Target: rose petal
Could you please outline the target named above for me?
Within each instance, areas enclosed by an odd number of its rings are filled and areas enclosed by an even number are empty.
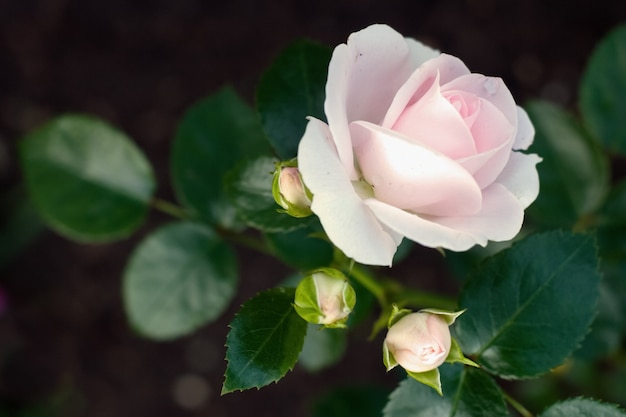
[[[391,265],[399,237],[397,233],[390,235],[369,210],[355,191],[334,147],[328,125],[316,119],[310,118],[298,150],[298,164],[304,182],[313,194],[312,211],[318,216],[325,231],[331,241],[349,257],[360,263],[372,265]]]
[[[409,48],[410,58],[410,66],[412,70],[417,68],[424,63],[429,60],[438,57],[441,53],[437,50],[432,48],[412,38],[404,38]]]
[[[471,130],[477,152],[483,152],[498,147],[504,143],[511,143],[515,130],[515,125],[511,124],[505,117],[501,111],[490,102],[485,100],[481,100],[480,110],[477,115],[471,128]]]
[[[411,142],[397,133],[367,122],[354,122],[350,126],[358,162],[365,180],[373,187],[376,198],[396,207],[422,213],[441,215],[466,215],[475,213],[480,209],[482,196],[480,189],[470,174],[454,161],[438,152]]]
[[[517,126],[517,107],[513,98],[509,90],[501,79],[496,77],[487,77],[481,74],[472,73],[457,78],[445,83],[442,79],[441,88],[442,93],[449,91],[459,90],[474,94],[492,103],[496,108],[500,110],[513,126]]]
[[[491,103],[481,99],[480,111],[473,123],[472,129],[472,134],[475,141],[478,152],[476,155],[458,160],[457,162],[466,168],[474,177],[480,188],[484,188],[492,183],[497,177],[507,163],[511,150],[515,129],[499,110]]]
[[[478,244],[485,246],[488,240],[495,241],[506,241],[515,237],[521,228],[524,214],[522,206],[516,197],[501,184],[495,182],[483,191],[483,203],[481,211],[475,215],[464,217],[443,217],[433,218],[432,221],[436,222],[442,226],[450,228],[473,237]]]
[[[446,83],[457,77],[470,73],[469,70],[462,61],[455,57],[446,54],[442,54],[425,62],[415,69],[415,70],[397,92],[385,116],[382,126],[388,128],[394,125],[400,115],[406,107],[419,99],[430,88],[433,81],[438,75],[440,84]]]
[[[526,150],[532,144],[535,134],[535,130],[533,125],[530,120],[528,115],[524,109],[518,106],[517,107],[517,119],[518,121],[516,137],[513,146],[513,150]]]
[[[378,219],[389,228],[405,235],[405,237],[427,247],[439,247],[449,249],[455,251],[464,251],[470,248],[477,243],[471,235],[450,228],[428,220],[419,216],[397,208],[378,200],[371,198],[364,201]]]
[[[353,164],[352,150],[348,128],[348,123],[355,120],[365,120],[380,124],[397,90],[406,80],[412,72],[410,49],[404,38],[387,25],[372,25],[350,36],[347,43],[336,47],[330,60],[326,90],[325,111],[338,154],[351,180],[357,179]]]
[[[481,153],[467,158],[460,159],[456,161],[459,165],[463,166],[473,177],[476,182],[482,190],[494,182],[508,161],[511,153],[511,147],[510,142],[502,144],[498,147],[486,152]]]
[[[426,92],[417,100],[404,109],[395,122],[391,129],[402,134],[410,139],[412,143],[417,143],[437,151],[453,159],[461,158],[476,154],[476,150],[473,137],[465,122],[458,111],[448,100],[441,95],[439,85],[438,75],[436,75]]]
[[[504,241],[512,239],[521,229],[523,218],[523,209],[515,196],[509,192],[500,184],[491,184],[487,190],[483,190],[483,207],[480,213],[473,216],[459,217],[439,217],[425,218],[399,209],[374,199],[368,199],[364,201],[380,221],[392,229],[401,232],[408,238],[426,247],[439,247],[455,251],[464,251],[476,244],[485,246],[489,240],[496,241]]]
[[[501,184],[509,190],[518,200],[524,209],[528,207],[537,197],[539,192],[539,179],[536,166],[542,159],[534,154],[525,154],[518,152],[512,152],[508,162],[501,173],[496,180],[497,183]]]

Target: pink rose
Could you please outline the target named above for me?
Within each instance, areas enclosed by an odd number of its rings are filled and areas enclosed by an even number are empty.
[[[373,25],[350,36],[347,43],[336,46],[330,63],[326,88],[325,111],[329,124],[310,117],[298,151],[299,168],[304,182],[313,195],[311,209],[319,218],[330,240],[349,257],[360,263],[375,265],[391,265],[396,249],[404,236],[425,246],[464,251],[476,244],[484,246],[490,241],[511,240],[521,229],[524,209],[538,196],[539,182],[535,165],[541,160],[538,156],[520,153],[532,143],[535,131],[524,110],[518,107],[501,79],[471,73],[459,59],[433,50],[410,38],[405,38],[386,25]]]
[[[384,342],[384,355],[390,355],[394,360],[388,362],[393,364],[391,368],[398,364],[408,371],[418,373],[430,371],[438,367],[446,360],[451,348],[451,337],[448,322],[441,316],[425,312],[418,312],[409,314],[401,318],[398,322],[391,326]]]

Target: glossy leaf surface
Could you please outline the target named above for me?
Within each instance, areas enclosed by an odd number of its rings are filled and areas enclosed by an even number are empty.
[[[236,291],[237,279],[237,263],[233,250],[227,245],[210,229],[204,225],[188,222],[181,222],[167,225],[157,230],[147,237],[135,250],[125,270],[123,291],[125,306],[131,325],[142,335],[155,339],[172,339],[189,333],[201,326],[217,318],[229,304]]]
[[[295,364],[302,348],[308,324],[298,316],[293,307],[295,289],[276,288],[260,293],[245,303],[230,324],[230,329],[226,342],[227,349],[226,358],[228,362],[222,394],[238,390],[263,387],[282,378]]]
[[[503,395],[498,386],[489,375],[482,371],[477,369],[460,365],[446,365],[440,367],[443,396],[439,395],[435,390],[410,378],[405,379],[390,396],[384,411],[384,417],[505,417],[509,415],[505,404]]]
[[[468,310],[456,321],[454,329],[463,352],[471,355],[485,369],[504,378],[525,378],[542,374],[559,365],[576,349],[589,331],[589,327],[596,313],[600,279],[595,243],[591,236],[564,232],[549,232],[531,236],[503,251],[481,264],[461,292],[460,307]]]
[[[60,233],[74,239],[87,242],[100,242],[116,240],[128,236],[143,224],[155,186],[155,181],[151,166],[143,154],[127,136],[106,123],[93,117],[80,115],[64,115],[53,120],[26,137],[20,144],[21,161],[27,187],[31,198],[40,215],[48,225]]]
[[[310,116],[325,120],[323,106],[325,95],[325,86],[331,51],[328,47],[316,44],[305,40],[294,42],[277,57],[272,65],[265,73],[260,81],[257,92],[257,104],[264,130],[278,156],[284,160],[296,157],[298,144],[304,132],[307,121],[305,117]]]
[[[200,101],[188,109],[178,127],[174,141],[171,157],[171,172],[174,188],[179,199],[184,205],[192,209],[198,216],[212,224],[217,224],[229,228],[237,228],[236,212],[226,194],[223,183],[225,174],[235,167],[242,160],[259,156],[269,152],[267,144],[263,137],[257,114],[230,88],[224,88],[218,92]]]

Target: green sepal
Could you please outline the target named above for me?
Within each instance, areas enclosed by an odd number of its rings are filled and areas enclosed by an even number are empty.
[[[444,320],[445,320],[448,326],[452,325],[458,317],[464,313],[466,309],[459,311],[455,312],[451,311],[436,309],[428,308],[430,309],[423,309],[419,310],[419,312],[432,314],[440,316]]]
[[[413,311],[409,309],[400,309],[396,304],[392,304],[392,310],[388,320],[387,327],[388,328],[389,328],[399,321],[401,319],[409,314],[413,314]]]
[[[387,372],[399,365],[389,350],[386,343],[383,343],[383,362],[386,368]]]
[[[451,363],[460,363],[474,367],[478,368],[481,366],[476,363],[468,358],[464,356],[458,343],[454,338],[451,338],[451,345],[449,353],[444,362]]]
[[[295,310],[299,316],[308,322],[314,324],[318,324],[322,318],[322,314],[318,306],[317,292],[314,280],[312,279],[312,275],[308,275],[300,281],[296,289],[294,301],[294,306]]]
[[[407,371],[407,374],[412,378],[421,383],[434,389],[439,395],[443,397],[443,393],[442,388],[439,369],[435,367],[435,369],[428,371],[419,373]]]

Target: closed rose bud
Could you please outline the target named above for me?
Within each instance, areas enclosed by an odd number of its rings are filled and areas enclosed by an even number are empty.
[[[295,161],[289,161],[283,164],[278,164],[274,176],[272,193],[276,203],[282,207],[286,213],[294,217],[306,217],[312,214],[310,207],[312,202],[310,193],[303,182],[299,170],[295,165]]]
[[[406,371],[417,373],[426,372],[438,368],[446,359],[451,349],[451,337],[448,323],[444,317],[427,312],[419,312],[407,314],[390,327],[384,343],[384,354],[388,357],[387,364],[388,370],[400,364]]]
[[[323,325],[327,327],[345,327],[345,323],[356,302],[356,298],[354,290],[340,271],[329,268],[322,268],[312,272],[302,280],[296,290],[294,305],[296,311],[302,318],[311,323]]]

